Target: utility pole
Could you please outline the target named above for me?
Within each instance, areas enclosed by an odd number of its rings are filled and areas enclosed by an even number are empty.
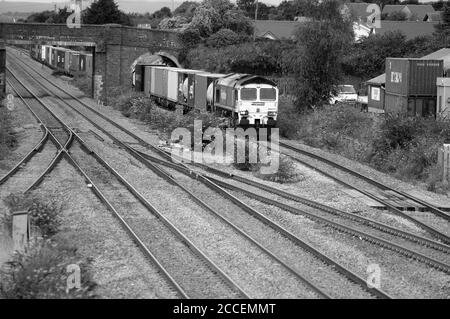
[[[255,17],[254,32],[253,39],[255,42],[256,36],[256,23],[257,19],[258,7],[258,0],[256,0],[255,5]]]

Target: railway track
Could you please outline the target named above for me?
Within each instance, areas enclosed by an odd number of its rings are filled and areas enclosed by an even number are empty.
[[[444,243],[446,244],[450,244],[450,237],[431,226],[404,212],[385,200],[374,194],[374,193],[345,181],[341,178],[337,177],[329,172],[329,170],[317,167],[317,165],[312,164],[294,155],[283,153],[302,164],[321,173],[326,176],[351,189],[353,189],[384,205],[394,214],[410,221]],[[372,185],[384,185],[353,170],[345,167],[315,154],[297,148],[283,142],[279,142],[281,146],[317,160],[325,163],[329,166],[334,167],[357,176],[367,182],[370,180]],[[436,207],[433,211],[440,211]],[[441,211],[442,215],[447,213]],[[429,207],[434,207],[430,204],[428,204]],[[392,187],[391,190],[395,191]],[[403,192],[397,191],[397,192],[401,193]],[[404,193],[405,195],[409,194]],[[443,217],[438,215],[436,216]]]
[[[65,125],[65,127],[74,138],[73,147],[69,143],[70,152],[65,148],[60,149],[66,158],[78,171],[85,179],[89,187],[106,206],[119,220],[132,238],[159,269],[176,291],[180,297],[189,298],[206,298],[210,297],[235,298],[249,298],[248,294],[199,249],[181,232],[161,214],[128,182],[104,160],[87,146],[78,134]],[[152,235],[157,237],[149,236],[147,227],[143,227],[143,218],[141,217],[127,215],[128,206],[114,198],[120,184],[121,192],[128,192],[129,198],[133,198],[135,206],[138,203],[144,207],[147,214],[151,213],[158,218],[153,218],[151,223],[147,222],[146,226],[152,226],[155,231]],[[36,100],[44,106],[45,104],[39,97],[35,96]],[[115,183],[111,181],[111,175],[116,179]],[[100,188],[97,183],[101,184],[105,189]],[[149,247],[158,251],[154,253]],[[166,249],[169,244],[171,249]],[[135,230],[140,227],[139,232]],[[108,178],[104,179],[107,174]]]
[[[321,206],[322,209],[334,214],[339,213],[339,215],[347,215],[344,217],[351,219],[355,219],[361,222],[383,231],[394,234],[399,237],[405,238],[412,241],[416,242],[428,247],[448,253],[448,246],[431,240],[402,231],[366,218],[349,213],[344,213],[317,203],[309,202],[309,206]],[[98,111],[91,110],[99,116],[108,121],[113,125],[138,141],[139,144],[158,152],[159,150],[149,145],[139,137],[127,130],[121,127],[118,124],[111,121]],[[427,263],[432,266],[442,270],[447,271],[448,265],[433,261],[429,264],[430,259],[426,258],[422,259],[421,254],[410,254],[407,252],[403,251],[404,256],[405,255]],[[292,199],[294,195],[285,193],[285,197]],[[305,200],[298,197],[294,199],[300,203]],[[400,246],[400,250],[392,249],[399,252],[403,249]],[[372,242],[371,238],[367,238],[368,242]],[[160,157],[155,162],[161,161]],[[159,154],[162,158],[165,154]],[[382,242],[377,243],[383,246]],[[87,104],[86,107],[90,108]],[[298,213],[297,209],[296,213]]]
[[[269,226],[293,242],[298,247],[307,251],[327,265],[327,267],[332,267],[347,278],[356,283],[362,288],[375,296],[383,298],[389,298],[389,295],[379,289],[367,287],[366,281],[351,271],[347,269],[334,260],[328,257],[313,247],[302,241],[297,237],[285,229],[273,222],[267,219],[261,214],[257,212],[241,201],[227,192],[223,189],[209,180],[205,177],[199,177],[209,187],[222,194],[227,194],[227,198],[231,200],[247,212],[256,217],[265,224]],[[110,123],[130,136],[144,146],[158,152],[159,150],[148,144],[140,138],[131,132],[125,129],[99,112],[93,109],[82,101],[78,100],[83,106]],[[145,159],[143,160],[141,155],[130,147],[122,144],[125,149],[137,159],[153,170],[158,170],[163,177],[170,178],[170,174],[159,168]],[[79,112],[79,114],[85,117],[85,119],[98,128],[104,131],[99,125],[92,121],[92,116],[87,116]],[[109,132],[103,132],[112,138],[115,142],[120,143],[117,138],[110,136]],[[165,157],[165,153],[159,153],[160,157]],[[51,83],[63,91],[66,91],[53,83]],[[69,93],[64,92],[73,98],[77,99]],[[75,111],[76,109],[72,106]]]
[[[0,185],[5,183],[19,172],[23,173],[15,179],[13,188],[24,192],[28,192],[38,186],[42,181],[53,169],[62,158],[62,151],[71,141],[71,134],[55,134],[55,131],[48,128],[47,124],[50,123],[60,125],[50,115],[42,106],[36,105],[32,99],[24,98],[21,93],[24,93],[25,88],[22,82],[18,79],[14,73],[7,69],[10,76],[7,80],[8,84],[16,95],[30,111],[40,125],[43,135],[41,139],[31,151],[0,179]],[[37,154],[44,159],[35,162],[41,162],[50,163],[44,168],[41,163],[37,168],[29,162],[38,157]],[[49,139],[52,141],[57,150],[51,150],[47,144]],[[43,151],[45,147],[45,153]]]

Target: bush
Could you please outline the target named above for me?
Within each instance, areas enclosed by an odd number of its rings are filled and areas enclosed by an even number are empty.
[[[7,262],[3,268],[0,274],[1,281],[0,286],[0,298],[11,299],[54,299],[91,298],[95,297],[93,290],[97,284],[91,279],[90,262],[81,258],[77,253],[76,249],[61,238],[53,240],[39,240],[31,244],[25,252],[16,252],[11,261]],[[67,282],[68,278],[67,265],[77,264],[80,268],[81,289],[72,289],[68,290]]]
[[[293,161],[289,158],[285,156],[280,156],[279,161],[279,165],[278,169],[275,173],[269,174],[261,174],[261,164],[257,165],[253,169],[254,174],[259,178],[270,181],[280,183],[292,183],[300,180],[302,176],[297,170]]]
[[[37,197],[29,197],[22,194],[10,194],[3,200],[10,211],[5,211],[1,217],[2,221],[11,234],[12,228],[12,212],[27,210],[30,217],[31,225],[38,228],[41,235],[45,238],[51,237],[57,233],[60,225],[59,210],[54,203],[47,203]]]
[[[93,92],[92,83],[92,78],[82,73],[75,73],[73,77],[71,84],[78,88],[81,91],[87,96],[92,96]]]
[[[11,124],[11,117],[8,111],[5,106],[0,106],[0,160],[4,159],[7,155],[11,149],[13,149],[16,144],[17,140],[13,134],[11,134],[12,129]]]
[[[231,30],[229,29],[220,29],[219,31],[213,34],[206,40],[206,44],[208,47],[212,47],[217,48],[226,46],[230,45],[234,45],[239,43],[242,41],[242,37],[237,34]]]

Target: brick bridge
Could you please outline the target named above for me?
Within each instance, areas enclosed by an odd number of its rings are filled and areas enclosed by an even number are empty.
[[[177,33],[173,31],[168,31],[145,29],[115,25],[83,25],[79,28],[69,28],[64,24],[34,24],[0,23],[0,38],[8,44],[17,44],[21,45],[34,44],[46,44],[62,46],[84,46],[93,52],[94,61],[93,76],[93,92],[94,98],[106,100],[111,88],[120,85],[129,85],[131,81],[131,69],[133,62],[141,56],[148,53],[161,55],[169,58],[178,64],[177,59],[180,49]]]

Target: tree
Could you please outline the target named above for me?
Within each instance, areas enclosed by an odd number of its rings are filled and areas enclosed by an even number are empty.
[[[85,13],[83,18],[83,22],[87,24],[113,24],[132,25],[131,20],[128,15],[127,15],[118,9],[118,5],[112,0],[99,0],[92,3],[90,7],[85,10]]]
[[[188,20],[191,20],[194,14],[196,9],[199,5],[197,2],[191,1],[186,1],[184,2],[174,10],[173,15],[176,16],[182,16],[188,18]]]
[[[334,88],[339,82],[342,76],[341,63],[344,53],[353,42],[352,21],[344,19],[340,12],[340,2],[333,0],[328,0],[314,5],[311,15],[315,20],[307,23],[298,29],[295,36],[299,53],[297,60],[294,64],[294,70],[296,81],[296,100],[295,104],[298,110],[302,111],[319,106],[324,102],[329,100],[333,92]]]
[[[343,59],[343,68],[346,73],[351,75],[364,77],[368,79],[384,72],[385,61],[386,57],[403,57],[407,52],[407,41],[405,35],[397,31],[398,32],[390,32],[380,35],[372,35],[349,47]]]
[[[450,45],[450,4],[448,3],[447,2],[443,8],[442,15],[442,20],[440,24],[436,25],[436,32],[434,33],[435,41],[436,41],[438,46],[443,47],[449,47]]]
[[[253,31],[253,27],[251,22],[244,14],[244,13],[228,0],[204,0],[196,10],[189,27],[199,30],[201,36],[206,38],[223,28],[231,29],[233,32],[240,33],[251,34]]]

